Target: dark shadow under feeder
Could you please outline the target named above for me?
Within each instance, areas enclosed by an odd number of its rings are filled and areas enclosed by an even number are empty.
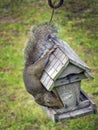
[[[74,118],[80,116],[86,115],[92,113],[96,113],[96,106],[87,95],[81,89],[81,80],[88,78],[92,78],[89,67],[86,65],[72,49],[68,44],[62,41],[57,38],[51,40],[51,42],[55,42],[58,46],[57,48],[50,57],[49,62],[46,67],[43,73],[41,80],[41,82],[45,88],[49,91],[53,91],[58,95],[64,106],[63,108],[59,109],[44,107],[42,107],[46,112],[49,117],[55,122],[60,121],[66,119]]]

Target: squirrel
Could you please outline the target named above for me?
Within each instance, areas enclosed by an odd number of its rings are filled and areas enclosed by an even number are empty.
[[[50,35],[54,32],[53,27],[47,24],[45,24],[38,27],[38,28],[33,31],[34,35],[34,40],[30,40],[25,49],[25,64],[23,76],[24,81],[25,85],[26,88],[29,93],[34,97],[35,101],[36,102],[40,105],[49,107],[54,108],[54,107],[58,108],[63,107],[63,105],[59,98],[54,92],[46,90],[46,88],[41,84],[40,79],[42,75],[44,69],[48,62],[50,55],[55,49],[53,48],[54,44],[55,43],[50,42],[46,42]],[[48,50],[47,48],[48,46]]]

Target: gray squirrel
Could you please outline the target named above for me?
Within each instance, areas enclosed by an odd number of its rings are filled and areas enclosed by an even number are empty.
[[[49,36],[55,32],[56,32],[54,27],[53,26],[53,25],[48,24],[44,24],[39,26],[33,30],[33,34],[34,38],[29,40],[29,42],[28,42],[24,52],[25,56],[25,64],[23,76],[24,81],[25,85],[25,86],[27,90],[34,98],[37,103],[43,106],[52,107],[52,108],[54,107],[58,108],[63,107],[63,105],[59,98],[55,93],[51,91],[52,92],[47,91],[45,87],[41,84],[40,79],[43,73],[43,71],[45,67],[48,62],[50,54],[55,50],[53,47],[55,44],[53,42],[49,41]]]

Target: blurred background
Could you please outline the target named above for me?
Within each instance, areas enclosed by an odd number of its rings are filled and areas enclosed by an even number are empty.
[[[31,95],[26,92],[22,76],[23,75],[24,61],[23,51],[25,44],[26,40],[29,38],[30,32],[31,27],[37,24],[48,22],[50,19],[52,10],[49,6],[47,0],[0,0],[0,130],[98,130],[98,114],[94,115],[89,115],[75,119],[71,120],[66,120],[62,122],[57,123],[53,123],[47,116],[44,111],[40,107],[40,106],[35,103]],[[53,20],[53,22],[59,26],[60,30],[58,37],[67,42],[76,52],[88,65],[91,69],[95,80],[86,80],[82,82],[82,88],[90,97],[96,104],[98,107],[98,0],[65,0],[63,6],[55,10],[55,14]]]

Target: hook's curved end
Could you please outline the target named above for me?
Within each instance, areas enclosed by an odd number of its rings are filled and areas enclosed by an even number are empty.
[[[64,1],[65,0],[59,0],[58,4],[56,5],[53,4],[52,0],[48,0],[48,3],[51,8],[56,9],[62,6]]]

